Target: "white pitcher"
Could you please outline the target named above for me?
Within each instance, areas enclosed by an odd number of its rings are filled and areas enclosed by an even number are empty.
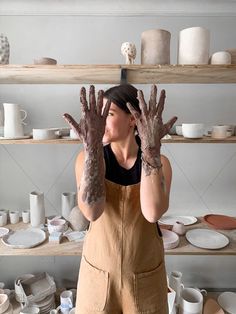
[[[24,122],[23,122],[26,118],[28,113],[24,110],[20,109],[20,105],[18,104],[5,103],[3,104],[4,110],[4,137],[8,137],[12,138],[24,136],[23,126]],[[21,116],[21,112],[23,112],[25,116],[21,117]]]
[[[180,299],[181,290],[185,287],[184,286],[182,283],[182,273],[178,271],[172,271],[170,275],[169,284],[169,285],[176,293],[175,301],[176,305],[179,305]]]

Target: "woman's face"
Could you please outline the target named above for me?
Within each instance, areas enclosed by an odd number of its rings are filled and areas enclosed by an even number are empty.
[[[105,133],[103,139],[103,143],[108,143],[125,140],[130,133],[131,132],[133,133],[134,126],[135,124],[134,119],[131,114],[129,114],[125,112],[121,109],[114,103],[112,101],[110,108],[106,121]],[[107,100],[105,98],[104,100],[104,104],[105,106]]]

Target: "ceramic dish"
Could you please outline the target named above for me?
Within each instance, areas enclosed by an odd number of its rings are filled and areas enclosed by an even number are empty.
[[[28,139],[32,137],[31,135],[23,135],[25,136],[13,137],[0,137],[1,140],[11,140],[24,139]]]
[[[215,214],[204,215],[203,219],[209,226],[215,229],[220,229],[227,230],[236,229],[236,219],[232,217],[224,215],[216,214]]]
[[[174,225],[177,221],[182,223],[186,226],[187,225],[191,225],[197,222],[197,218],[192,216],[175,216],[170,215],[168,216],[163,216],[159,221],[160,224],[173,225]]]
[[[221,309],[220,305],[216,302],[217,301],[211,298],[209,298],[209,300],[208,298],[204,304],[203,310],[203,314],[224,314],[224,312],[222,308]]]
[[[9,233],[9,229],[4,227],[0,227],[0,238],[4,236]]]
[[[45,232],[39,229],[35,229],[30,229],[13,231],[6,235],[2,237],[2,242],[6,245],[12,248],[22,248],[22,249],[35,247],[36,246],[44,242],[46,238],[46,236]]]
[[[86,231],[70,231],[72,232],[67,232],[63,234],[68,238],[69,241],[74,241],[78,242],[83,241],[86,234]]]
[[[178,246],[179,242],[179,237],[176,233],[169,230],[163,229],[161,229],[163,241],[164,249],[172,249]]]
[[[227,313],[231,314],[235,314],[236,312],[236,293],[232,292],[222,292],[224,293],[220,294],[217,300],[220,305]]]
[[[224,247],[228,245],[229,243],[229,239],[224,235],[218,232],[212,230],[206,229],[195,229],[187,231],[186,235],[186,239],[194,246],[206,249],[219,249]]]

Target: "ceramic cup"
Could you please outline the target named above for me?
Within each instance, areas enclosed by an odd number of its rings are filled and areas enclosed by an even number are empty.
[[[9,216],[10,214],[10,222],[11,224],[15,224],[19,222],[19,211],[10,211]]]
[[[181,222],[177,221],[176,221],[173,226],[172,228],[172,232],[173,231],[179,235],[184,235],[186,231],[185,225]]]
[[[181,291],[180,295],[179,312],[179,314],[202,314],[203,304],[203,296],[201,292],[199,289],[193,288],[185,288]]]
[[[22,219],[23,223],[29,223],[30,221],[30,211],[29,210],[26,210],[22,211]]]
[[[222,139],[223,139],[229,136],[229,135],[228,131],[229,127],[228,125],[216,125],[218,126],[213,126],[212,128],[212,132],[211,134],[213,138]]]
[[[73,307],[73,295],[72,291],[68,290],[64,291],[63,291],[60,296],[60,301],[61,305],[60,303],[61,312],[64,313],[69,313],[69,312]]]
[[[0,227],[5,226],[7,223],[7,213],[3,212],[0,212]]]
[[[202,138],[204,133],[204,124],[200,123],[183,123],[182,126],[182,132],[184,137],[189,138]]]

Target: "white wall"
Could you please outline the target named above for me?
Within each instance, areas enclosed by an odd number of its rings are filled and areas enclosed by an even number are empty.
[[[171,63],[176,63],[178,33],[181,29],[192,26],[205,26],[211,31],[211,52],[236,47],[235,17],[165,16],[18,16],[4,16],[0,16],[0,31],[8,36],[11,48],[10,64],[32,64],[35,57],[48,56],[56,58],[60,64],[85,64],[124,63],[119,49],[123,41],[135,42],[138,53],[136,63],[140,63],[140,35],[142,31],[151,28],[160,28],[169,30],[172,34],[171,43]],[[223,213],[235,216],[236,160],[236,144],[164,144],[163,151],[169,158],[173,168],[173,181],[169,214],[184,214],[197,216],[209,213]],[[79,145],[0,145],[0,208],[18,209],[22,210],[29,207],[29,192],[38,189],[45,192],[47,215],[60,213],[60,196],[62,192],[75,190],[74,161],[77,154],[80,149]],[[179,118],[178,123],[197,121],[201,121],[209,125],[224,123],[236,124],[236,92],[235,85],[200,85],[180,85],[159,86],[166,89],[167,95],[165,115],[166,119],[176,114]],[[80,114],[79,95],[80,85],[0,85],[0,104],[4,102],[17,102],[28,111],[26,133],[34,127],[53,127],[66,126],[61,115],[67,111],[79,118]],[[167,256],[167,271],[175,269],[183,271],[185,283],[194,286],[236,288],[235,257],[183,256]],[[37,257],[0,257],[0,281],[4,281],[11,286],[15,277],[20,274],[45,270],[54,275],[59,285],[63,285],[65,277],[76,282],[79,264],[79,257],[46,257],[39,263]],[[149,86],[139,86],[148,96]],[[108,88],[104,85],[95,88]]]

